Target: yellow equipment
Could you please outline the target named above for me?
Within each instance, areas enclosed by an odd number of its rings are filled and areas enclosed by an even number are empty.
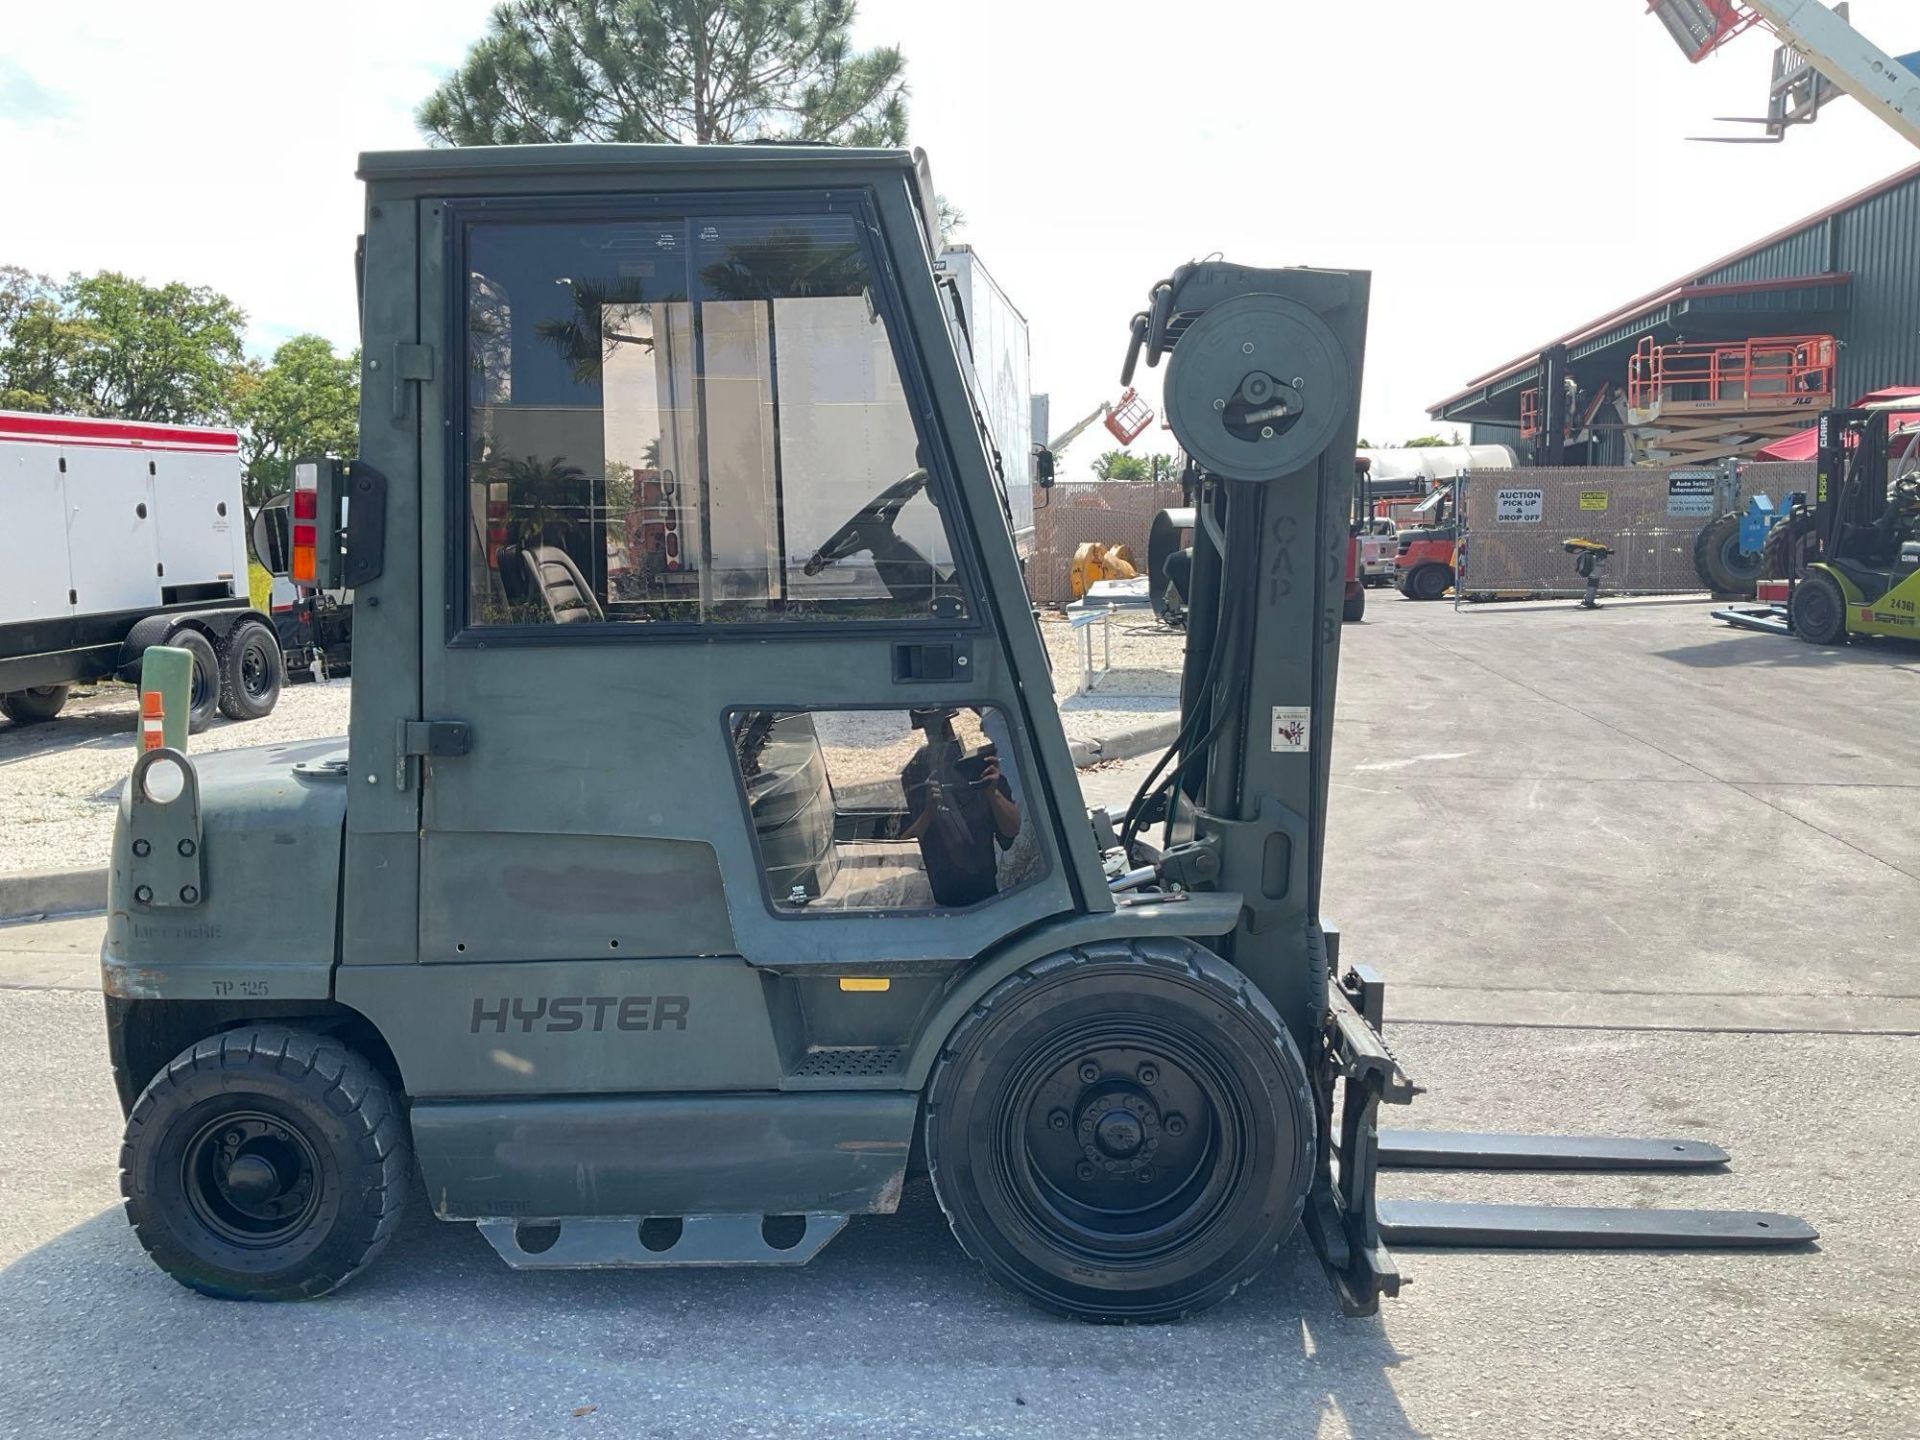
[[[1101,542],[1086,542],[1077,547],[1072,558],[1069,575],[1071,597],[1075,599],[1083,597],[1094,583],[1104,580],[1120,580],[1136,578],[1138,573],[1132,551],[1128,545],[1109,546]]]

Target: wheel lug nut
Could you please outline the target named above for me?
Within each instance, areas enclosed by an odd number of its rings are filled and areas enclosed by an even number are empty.
[[[1143,1063],[1138,1067],[1137,1074],[1140,1083],[1151,1086],[1156,1083],[1159,1077],[1159,1072],[1156,1066],[1151,1063]]]
[[[1083,1062],[1079,1068],[1079,1077],[1083,1083],[1092,1084],[1098,1081],[1101,1076],[1101,1070],[1098,1064],[1091,1060]]]
[[[1092,1182],[1096,1176],[1096,1170],[1093,1164],[1083,1161],[1076,1168],[1076,1175],[1082,1182]]]
[[[1185,1117],[1176,1111],[1167,1115],[1163,1123],[1166,1133],[1173,1136],[1179,1136],[1186,1132],[1187,1124]]]
[[[1055,1109],[1049,1114],[1048,1121],[1050,1128],[1056,1131],[1063,1131],[1067,1129],[1070,1123],[1070,1117],[1064,1109]]]

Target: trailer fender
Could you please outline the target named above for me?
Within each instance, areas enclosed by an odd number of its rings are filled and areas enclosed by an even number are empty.
[[[273,619],[258,610],[248,607],[226,607],[183,611],[169,611],[148,616],[135,624],[123,642],[116,670],[117,678],[129,683],[139,683],[142,654],[149,646],[168,643],[183,630],[191,629],[203,635],[218,653],[223,652],[229,635],[244,621],[255,620],[274,631]]]
[[[936,1003],[915,1037],[904,1083],[916,1090],[922,1088],[946,1040],[976,1002],[1004,979],[1040,958],[1076,947],[1159,936],[1181,936],[1204,941],[1230,932],[1238,922],[1242,906],[1240,894],[1223,892],[1188,892],[1185,898],[1145,904],[1048,923],[1025,932],[986,954],[980,962],[958,976]]]

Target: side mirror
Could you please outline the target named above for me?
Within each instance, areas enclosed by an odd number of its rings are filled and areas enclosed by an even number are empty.
[[[1051,450],[1045,446],[1036,444],[1031,449],[1034,485],[1042,489],[1049,489],[1055,484],[1056,468],[1056,458]]]
[[[290,497],[285,493],[272,497],[257,511],[250,527],[250,542],[254,558],[273,576],[284,579],[289,573],[291,541]]]

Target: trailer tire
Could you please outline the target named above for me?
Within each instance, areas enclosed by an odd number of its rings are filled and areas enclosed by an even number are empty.
[[[51,720],[61,712],[69,696],[70,687],[63,684],[18,690],[0,695],[0,712],[13,722],[20,725],[39,723]]]
[[[1360,622],[1363,618],[1366,606],[1366,589],[1364,585],[1355,585],[1349,588],[1343,603],[1342,621],[1348,623]]]
[[[412,1159],[404,1118],[388,1086],[368,1061],[333,1038],[278,1025],[240,1028],[204,1039],[176,1057],[148,1083],[130,1111],[121,1158],[121,1187],[129,1220],[149,1256],[181,1285],[224,1299],[292,1300],[319,1297],[345,1283],[375,1258],[397,1229],[412,1187]]]
[[[1415,600],[1430,602],[1442,599],[1446,590],[1453,582],[1451,571],[1447,566],[1436,563],[1428,563],[1412,571],[1408,578],[1406,593]]]
[[[232,629],[219,653],[219,711],[236,722],[258,719],[270,713],[277,703],[284,676],[284,663],[278,639],[272,630],[258,621],[248,620]]]
[[[928,1082],[922,1134],[936,1196],[961,1246],[996,1280],[1053,1312],[1105,1324],[1171,1321],[1224,1300],[1267,1268],[1299,1220],[1312,1177],[1316,1123],[1306,1070],[1291,1034],[1264,995],[1227,962],[1185,939],[1165,938],[1089,945],[1045,958],[1009,976],[980,999],[947,1039]]]
[[[201,733],[211,721],[219,706],[222,685],[220,661],[211,642],[197,629],[183,628],[166,637],[165,645],[189,651],[193,658],[193,670],[191,679],[188,722],[189,733]]]
[[[1848,638],[1846,598],[1839,585],[1831,576],[1820,570],[1810,570],[1795,584],[1790,614],[1793,630],[1801,639],[1813,644],[1826,645],[1845,644]]]
[[[1750,597],[1756,595],[1756,585],[1766,567],[1765,553],[1748,554],[1740,548],[1741,512],[1731,511],[1709,522],[1696,535],[1693,550],[1694,564],[1702,583],[1713,593]]]

